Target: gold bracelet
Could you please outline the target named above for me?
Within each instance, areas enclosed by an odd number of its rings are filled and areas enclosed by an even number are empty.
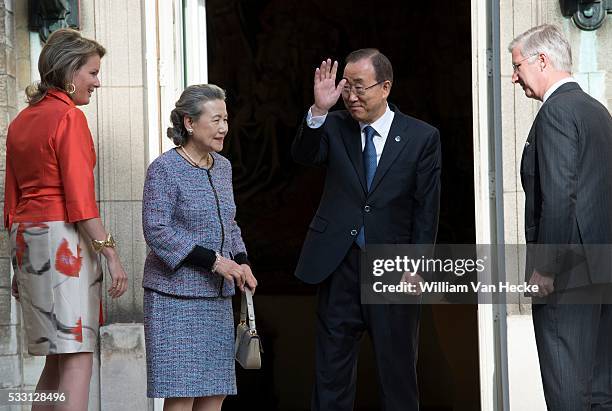
[[[109,232],[106,239],[104,240],[92,240],[92,246],[96,253],[100,253],[105,247],[111,248],[115,248],[116,247],[116,243],[114,239],[110,233]]]

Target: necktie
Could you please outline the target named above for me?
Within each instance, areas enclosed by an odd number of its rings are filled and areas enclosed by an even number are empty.
[[[363,162],[368,191],[370,189],[375,173],[377,165],[377,157],[375,147],[373,142],[373,138],[376,132],[372,127],[368,125],[363,130],[365,137],[365,146],[363,152]],[[358,246],[363,249],[365,246],[365,241],[364,228],[362,225],[355,241]]]
[[[377,165],[377,157],[375,147],[373,142],[373,138],[376,132],[371,126],[367,126],[364,128],[365,142],[365,146],[363,152],[363,161],[367,185],[368,190],[370,189],[372,181],[373,180]]]

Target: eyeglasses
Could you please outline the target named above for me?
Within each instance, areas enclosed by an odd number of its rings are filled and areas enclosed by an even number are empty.
[[[359,86],[353,86],[347,83],[343,88],[342,93],[345,97],[349,96],[352,90],[357,96],[363,96],[366,92],[368,90],[378,85],[382,84],[385,80],[376,83],[372,85],[367,87]]]
[[[513,71],[513,72],[517,72],[523,61],[527,60],[539,54],[539,52],[537,52],[523,59],[516,63],[512,63]]]

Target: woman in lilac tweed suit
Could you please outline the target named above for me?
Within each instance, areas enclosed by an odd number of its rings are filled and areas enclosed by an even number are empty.
[[[236,393],[233,344],[234,335],[231,299],[237,285],[242,291],[245,285],[254,290],[257,284],[248,263],[245,246],[236,222],[230,162],[220,154],[228,128],[224,91],[215,85],[194,85],[185,89],[171,114],[172,126],[168,130],[168,135],[178,147],[161,155],[148,168],[143,197],[143,226],[145,239],[151,251],[147,257],[144,270],[144,317],[149,397],[165,398],[164,410],[219,410],[226,395]]]

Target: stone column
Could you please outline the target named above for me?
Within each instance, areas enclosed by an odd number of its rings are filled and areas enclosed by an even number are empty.
[[[21,347],[20,334],[20,314],[17,303],[11,296],[10,292],[11,282],[10,253],[8,237],[8,232],[2,231],[0,235],[0,376],[0,388],[16,388],[21,386],[23,382],[20,351]],[[17,112],[16,101],[16,72],[14,0],[0,1],[0,178],[0,194],[2,201],[0,208],[3,208],[4,184],[4,175],[6,163],[5,143],[8,125]]]
[[[153,411],[153,400],[146,398],[146,386],[147,382],[145,358],[144,331],[141,324],[113,324],[104,327],[100,333],[100,394],[102,411],[112,411],[121,409],[149,411]]]
[[[102,60],[100,76],[102,87],[94,93],[95,97],[91,104],[84,107],[94,137],[98,159],[96,171],[97,193],[101,216],[105,226],[114,236],[118,244],[118,250],[129,277],[129,289],[120,299],[112,300],[104,291],[105,323],[128,322],[142,322],[142,277],[146,246],[143,238],[141,220],[142,192],[146,167],[146,155],[145,144],[147,133],[147,121],[145,109],[144,70],[143,12],[141,2],[136,1],[120,2],[108,0],[81,3],[83,34],[100,42],[107,50],[107,54]],[[105,273],[104,290],[110,286],[110,277]]]
[[[94,38],[106,48],[107,54],[102,60],[100,75],[102,86],[95,92],[93,102],[84,107],[94,139],[98,158],[96,171],[97,195],[102,220],[106,228],[116,239],[120,256],[129,277],[129,289],[120,299],[111,299],[106,292],[110,284],[110,277],[105,269],[103,300],[105,324],[100,331],[101,336],[99,370],[94,372],[97,383],[100,409],[152,409],[152,402],[146,398],[146,377],[143,329],[142,278],[146,247],[143,237],[141,220],[142,194],[146,164],[147,115],[145,110],[144,25],[143,1],[98,0],[94,2],[81,2],[81,19],[83,35]],[[92,397],[90,409],[95,401]]]
[[[135,369],[144,370],[144,349],[142,345],[142,269],[146,252],[140,220],[143,182],[146,163],[145,143],[147,132],[147,122],[145,109],[143,27],[144,19],[141,1],[122,2],[102,0],[81,2],[81,27],[84,35],[97,40],[107,48],[108,53],[102,61],[101,77],[102,87],[95,93],[91,103],[81,108],[85,113],[95,141],[98,158],[96,173],[97,194],[102,218],[107,229],[113,233],[119,244],[119,252],[130,278],[129,291],[118,300],[112,300],[104,293],[104,316],[107,324],[122,322],[136,323],[128,329],[140,340],[139,352],[131,356],[122,352],[122,361]],[[24,88],[31,82],[30,69],[30,34],[28,30],[27,0],[0,0],[0,196],[4,191],[5,145],[7,126],[18,110],[25,106]],[[45,358],[28,356],[23,350],[19,306],[10,296],[10,269],[8,233],[1,231],[0,237],[0,388],[13,387],[31,390],[36,383]],[[96,410],[107,400],[100,397],[100,392],[109,393],[119,386],[139,386],[131,395],[147,403],[143,387],[147,379],[142,372],[136,381],[114,372],[112,367],[100,370],[100,362],[96,353],[90,396],[90,410]],[[105,344],[101,356],[105,358],[114,358],[115,345]],[[100,331],[113,340],[113,326]],[[105,274],[104,290],[108,288],[109,276]]]

